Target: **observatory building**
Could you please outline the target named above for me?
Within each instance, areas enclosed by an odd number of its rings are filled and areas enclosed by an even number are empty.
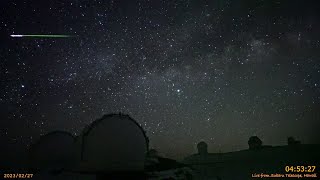
[[[31,146],[29,154],[29,161],[30,167],[37,169],[48,170],[56,170],[60,169],[69,168],[74,165],[75,160],[74,151],[74,137],[70,133],[62,131],[54,131],[48,134],[41,136],[39,140]]]
[[[41,178],[46,179],[50,178],[57,179],[67,178],[86,179],[94,179],[98,180],[107,179],[162,179],[170,178],[181,179],[190,179],[192,175],[192,170],[183,164],[171,159],[160,157],[155,150],[149,150],[149,141],[145,132],[139,124],[128,115],[118,114],[108,114],[86,126],[80,134],[75,139],[71,134],[61,131],[56,131],[48,134],[40,138],[38,142],[32,146],[30,158],[32,162],[32,167],[37,169],[44,173]]]
[[[140,125],[128,115],[116,114],[109,114],[95,121],[84,129],[80,136],[76,138],[76,147],[77,151],[76,154],[78,167],[75,168],[82,172],[101,172],[105,173],[128,172],[143,172],[145,163],[146,154],[148,151],[148,139],[144,131]]]

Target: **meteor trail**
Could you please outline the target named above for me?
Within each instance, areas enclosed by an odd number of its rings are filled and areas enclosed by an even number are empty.
[[[26,35],[20,35],[12,34],[14,35],[9,35],[14,38],[19,37],[19,38],[24,37],[30,37],[45,38],[64,38],[73,37],[69,35],[46,35],[42,34]]]

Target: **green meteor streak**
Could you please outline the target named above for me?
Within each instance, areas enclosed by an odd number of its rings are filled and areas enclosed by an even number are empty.
[[[30,37],[45,38],[65,38],[72,37],[74,36],[68,35],[51,35],[39,34],[35,34],[31,35],[29,34],[27,35],[9,35],[12,37]]]
[[[41,37],[56,38],[63,38],[70,37],[72,36],[66,35],[23,35],[26,37]]]

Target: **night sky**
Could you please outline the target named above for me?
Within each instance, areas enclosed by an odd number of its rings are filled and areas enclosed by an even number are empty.
[[[248,138],[253,135],[259,136],[265,144],[284,145],[288,136],[293,136],[305,143],[317,143],[319,138],[320,116],[320,19],[317,1],[289,1],[252,0],[232,1],[214,0],[210,1],[198,0],[65,0],[54,1],[34,0],[1,0],[0,5],[0,124],[1,146],[10,147],[25,147],[41,135],[54,130],[66,130],[77,136],[84,127],[104,114],[121,112],[132,116],[146,131],[152,147],[169,157],[180,157],[196,152],[195,145],[202,140],[206,141],[211,152],[228,152],[247,148]],[[69,38],[11,38],[10,34],[57,34],[74,35]]]

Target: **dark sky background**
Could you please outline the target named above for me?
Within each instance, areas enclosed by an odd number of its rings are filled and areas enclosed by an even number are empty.
[[[305,143],[317,143],[319,138],[320,116],[320,21],[318,1],[260,0],[226,1],[220,0],[112,0],[63,0],[48,1],[40,0],[1,0],[0,7],[0,88],[0,125],[1,147],[9,149],[26,146],[44,134],[53,130],[66,130],[77,136],[85,126],[106,113],[121,112],[128,114],[138,121],[147,132],[152,146],[168,157],[181,157],[195,152],[195,144],[202,140],[206,141],[211,152],[226,152],[247,148],[247,141],[250,136],[255,135],[259,136],[265,144],[284,145],[288,136],[293,136]],[[11,38],[10,34],[60,34],[75,35],[70,38]]]

